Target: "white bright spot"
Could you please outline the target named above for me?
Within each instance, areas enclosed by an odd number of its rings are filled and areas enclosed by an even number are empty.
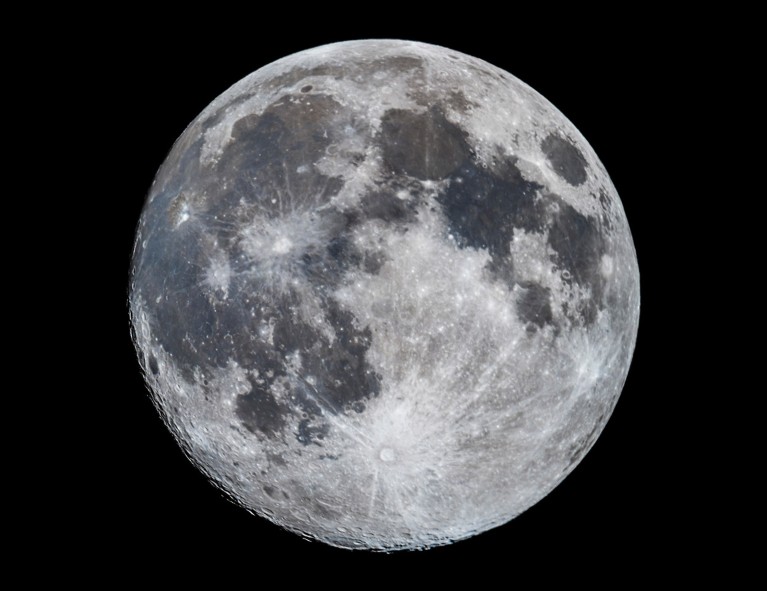
[[[290,239],[285,236],[280,236],[274,243],[272,248],[272,252],[276,254],[285,254],[289,252],[293,245]]]
[[[178,227],[190,219],[190,211],[188,203],[185,202],[181,207],[176,222],[175,227]]]
[[[219,251],[213,257],[208,268],[205,273],[204,283],[214,290],[222,290],[225,296],[227,295],[232,275],[232,270],[227,257],[224,253]]]
[[[613,258],[606,254],[602,256],[601,263],[601,273],[605,278],[609,278],[613,274],[614,268],[614,263]]]

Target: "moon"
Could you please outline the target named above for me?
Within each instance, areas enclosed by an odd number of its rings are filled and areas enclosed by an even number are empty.
[[[542,499],[572,471],[596,441],[616,405],[631,363],[639,319],[639,272],[631,233],[619,196],[600,160],[578,130],[546,99],[512,75],[484,61],[442,47],[399,40],[363,40],[326,45],[287,56],[245,77],[214,100],[184,131],[156,175],[139,222],[132,261],[129,302],[133,338],[154,404],[188,458],[237,504],[297,534],[338,547],[382,551],[429,548],[464,539],[508,522]]]

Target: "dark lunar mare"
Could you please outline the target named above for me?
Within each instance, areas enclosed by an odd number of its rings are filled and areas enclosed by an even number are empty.
[[[596,320],[597,312],[605,307],[604,294],[605,281],[601,272],[602,256],[607,253],[606,233],[600,221],[596,218],[584,215],[558,197],[551,196],[552,201],[557,204],[548,218],[549,228],[548,241],[555,253],[553,260],[557,267],[569,273],[568,282],[577,284],[590,290],[592,296],[583,305],[582,309],[572,310],[565,307],[565,313],[570,319],[589,326]]]
[[[579,310],[564,309],[565,316],[578,323],[589,324],[595,320],[597,311],[603,307],[603,279],[600,273],[601,258],[607,248],[600,220],[581,214],[557,195],[545,192],[542,185],[524,178],[514,156],[498,156],[489,163],[481,163],[469,144],[466,133],[447,119],[439,107],[432,107],[421,113],[396,109],[388,110],[382,120],[382,145],[385,165],[393,176],[408,175],[422,180],[449,181],[447,188],[436,197],[459,247],[487,250],[491,257],[488,269],[496,279],[504,282],[511,288],[518,286],[523,290],[516,310],[531,331],[553,323],[550,292],[546,287],[517,279],[511,258],[510,245],[516,231],[539,232],[548,231],[548,241],[554,252],[552,262],[564,272],[568,282],[574,282],[590,290],[593,297]],[[585,182],[586,163],[580,152],[569,141],[551,134],[544,142],[544,149],[558,173],[572,184]]]
[[[332,121],[339,104],[327,96],[305,97],[284,96],[259,116],[246,116],[233,126],[233,138],[214,166],[199,166],[201,146],[199,141],[180,154],[172,154],[158,179],[161,186],[152,209],[144,214],[142,224],[143,243],[137,244],[133,281],[136,288],[133,297],[152,303],[150,322],[159,345],[170,354],[185,380],[192,381],[232,362],[249,371],[249,391],[237,398],[236,412],[245,427],[253,433],[275,437],[284,429],[289,412],[302,415],[295,437],[306,445],[321,440],[328,428],[322,421],[323,413],[362,412],[367,398],[379,394],[380,378],[364,359],[372,336],[328,295],[350,267],[375,272],[382,262],[373,255],[357,252],[348,236],[363,215],[385,217],[392,209],[391,201],[382,196],[378,208],[347,213],[328,206],[329,199],[343,187],[342,180],[321,174],[313,165],[334,140]],[[259,268],[252,269],[240,242],[239,231],[256,217],[274,220],[298,211],[308,211],[328,242],[308,245],[303,252],[293,253],[285,268],[313,291],[335,336],[333,340],[300,318],[301,298],[293,289],[281,294],[258,284]],[[233,273],[225,294],[204,284],[214,245],[218,251],[226,254]],[[302,353],[300,376],[289,375],[286,359],[296,350]],[[186,199],[191,210],[190,220],[177,223]],[[273,343],[259,337],[259,330],[271,324]],[[288,392],[277,401],[273,388],[277,385]],[[158,371],[157,360],[149,359],[150,372]],[[201,384],[211,397],[207,378]],[[298,175],[295,169],[303,164],[306,170]],[[290,154],[289,167],[283,155]]]
[[[303,444],[319,443],[327,431],[323,413],[362,412],[367,399],[380,393],[380,378],[365,360],[372,336],[329,295],[349,270],[376,274],[385,260],[383,252],[361,252],[352,244],[351,233],[367,220],[382,220],[397,232],[418,221],[417,210],[426,200],[421,181],[446,181],[447,188],[436,197],[458,247],[488,250],[491,259],[487,267],[493,278],[520,290],[516,312],[532,332],[554,322],[549,288],[517,279],[508,248],[516,230],[547,232],[555,266],[569,273],[567,280],[590,289],[593,297],[582,310],[563,310],[569,318],[590,324],[603,304],[603,281],[598,269],[605,245],[601,221],[582,215],[556,195],[544,192],[544,187],[523,177],[515,157],[501,156],[482,164],[470,145],[466,132],[448,120],[438,102],[419,112],[392,108],[383,115],[380,133],[370,141],[379,142],[385,170],[376,190],[362,197],[360,206],[342,212],[328,203],[343,187],[343,179],[324,175],[314,165],[339,138],[339,129],[347,125],[364,136],[368,131],[351,119],[339,125],[340,103],[317,90],[294,71],[291,80],[301,88],[294,94],[285,94],[258,115],[247,115],[233,124],[232,139],[214,164],[200,164],[202,141],[176,146],[158,176],[153,207],[142,216],[141,234],[147,245],[137,244],[134,273],[135,296],[152,304],[150,322],[159,345],[172,356],[184,379],[191,381],[233,361],[249,372],[249,391],[237,397],[236,412],[243,425],[254,434],[276,437],[284,430],[289,412],[302,415],[294,435]],[[300,318],[301,297],[293,289],[281,294],[257,285],[258,273],[242,248],[240,231],[255,218],[274,220],[299,211],[309,212],[326,240],[306,246],[285,269],[311,288],[335,337],[333,341]],[[540,144],[555,171],[573,186],[586,179],[586,160],[567,138],[551,134]],[[226,294],[203,285],[214,246],[226,254],[233,273]],[[302,353],[300,376],[291,375],[285,359],[296,350]],[[418,71],[419,59],[371,66]],[[273,345],[258,337],[261,327],[273,325]],[[189,222],[177,223],[186,203],[191,211]],[[365,155],[348,153],[349,160],[359,166]],[[203,130],[221,118],[219,112],[203,123]],[[150,372],[159,372],[156,358],[148,358]],[[277,386],[288,391],[278,401],[273,392]],[[396,194],[404,188],[411,198],[402,200]]]
[[[328,430],[322,419],[323,413],[360,412],[364,409],[364,401],[380,393],[380,378],[365,360],[365,353],[370,345],[371,334],[368,329],[357,329],[352,315],[340,309],[331,298],[324,303],[327,321],[334,330],[336,337],[332,342],[317,330],[298,319],[292,313],[276,314],[268,319],[274,324],[273,347],[263,342],[251,343],[249,349],[255,357],[249,368],[258,369],[259,377],[251,380],[252,390],[237,398],[237,414],[249,431],[273,435],[284,427],[285,416],[295,408],[305,416],[299,424],[298,438],[301,443],[308,444],[322,438]],[[301,374],[287,381],[288,369],[285,361],[293,351],[301,351]],[[278,380],[287,391],[285,402],[276,403],[271,393],[271,389]]]
[[[558,134],[552,133],[547,136],[541,143],[541,148],[552,166],[555,172],[567,182],[574,186],[578,186],[584,183],[587,179],[587,164],[585,159],[580,151],[569,138],[565,138]]]

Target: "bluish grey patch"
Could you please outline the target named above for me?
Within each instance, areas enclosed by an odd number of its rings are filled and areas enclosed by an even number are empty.
[[[344,186],[341,179],[324,175],[313,165],[324,157],[327,149],[335,140],[338,126],[335,117],[341,106],[333,98],[322,94],[285,96],[270,106],[260,115],[249,115],[236,122],[232,129],[232,139],[225,148],[212,174],[206,179],[208,194],[219,195],[223,184],[240,199],[257,206],[259,212],[273,217],[289,211],[316,207],[324,204]]]
[[[200,156],[204,140],[200,137],[190,144],[182,142],[175,144],[156,176],[152,191],[153,201],[152,208],[157,209],[166,208],[171,213],[174,199],[178,196],[183,194],[187,189],[194,188],[196,179],[201,173]]]
[[[131,280],[134,285],[141,286],[157,266],[163,264],[163,259],[168,249],[185,248],[178,242],[182,237],[169,235],[171,230],[176,227],[186,191],[193,187],[195,178],[199,175],[199,157],[202,140],[197,140],[184,151],[181,144],[175,145],[156,177],[153,189],[150,194],[151,202],[147,201],[139,223],[139,231],[140,239],[136,242],[133,254]],[[182,232],[189,229],[182,224]]]
[[[140,271],[135,278],[135,292],[132,297],[145,302],[146,312],[157,341],[165,351],[173,354],[185,378],[192,380],[195,367],[215,365],[216,351],[211,348],[198,349],[197,342],[208,343],[213,336],[216,323],[215,313],[208,300],[197,286],[200,279],[196,263],[200,254],[198,247],[185,250],[165,250],[165,258],[154,256],[139,266]],[[146,251],[155,256],[155,251]]]

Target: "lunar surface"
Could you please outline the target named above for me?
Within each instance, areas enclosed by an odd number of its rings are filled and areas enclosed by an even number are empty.
[[[415,42],[376,40],[331,44],[291,55],[250,74],[214,100],[182,134],[156,176],[140,220],[134,252],[129,299],[134,340],[155,405],[189,458],[238,504],[298,534],[337,546],[389,551],[444,545],[506,523],[544,497],[572,471],[598,438],[617,401],[631,362],[639,316],[639,275],[634,247],[622,204],[602,164],[584,138],[554,106],[523,82],[485,62],[444,48]]]

